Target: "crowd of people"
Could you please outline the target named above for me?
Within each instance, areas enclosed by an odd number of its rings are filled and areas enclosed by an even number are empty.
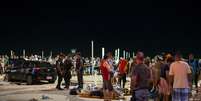
[[[105,101],[109,101],[112,99],[113,91],[113,87],[114,83],[119,85],[121,88],[125,88],[126,82],[127,82],[127,78],[131,78],[130,90],[132,94],[131,101],[148,101],[149,97],[157,101],[188,101],[190,92],[191,92],[192,85],[195,85],[195,88],[198,88],[198,82],[200,74],[201,66],[201,60],[195,59],[192,53],[189,54],[188,59],[184,59],[181,53],[177,52],[173,55],[168,53],[162,55],[158,55],[153,58],[145,57],[143,52],[137,52],[136,56],[127,58],[121,57],[117,63],[113,56],[111,52],[107,53],[102,59],[98,57],[92,62],[90,58],[83,58],[80,52],[78,52],[72,56],[61,53],[55,57],[42,58],[41,56],[33,55],[29,57],[22,57],[27,60],[40,61],[47,61],[56,67],[58,78],[58,80],[56,88],[60,90],[64,90],[61,88],[61,82],[63,78],[65,81],[65,88],[69,89],[70,81],[73,69],[76,73],[78,82],[78,88],[83,90],[83,76],[85,72],[90,72],[88,73],[93,74],[94,70],[92,70],[92,64],[97,66],[100,68],[96,71],[102,75],[103,87],[103,92]],[[4,71],[9,58],[8,56],[1,56],[0,59],[1,64],[0,65],[1,75]],[[20,58],[18,57],[12,57],[15,58]]]
[[[107,101],[111,100],[112,86],[112,80],[114,75],[112,74],[117,74],[114,72],[117,72],[118,81],[121,87],[124,88],[126,80],[126,77],[131,77],[131,83],[130,87],[131,87],[132,96],[131,101],[146,101],[150,98],[154,99],[156,101],[189,101],[189,96],[191,92],[192,86],[193,85],[195,85],[197,91],[198,85],[198,80],[200,73],[201,65],[201,61],[194,58],[194,56],[191,52],[188,59],[183,58],[181,53],[180,52],[176,52],[174,56],[170,54],[164,54],[163,56],[159,55],[157,56],[152,60],[148,57],[144,57],[144,53],[142,52],[138,52],[135,57],[134,57],[132,62],[129,62],[128,59],[121,58],[117,66],[116,70],[113,70],[114,68],[112,64],[110,62],[112,58],[110,53],[107,54],[101,62],[100,68],[102,76],[103,76],[103,84],[105,100]]]

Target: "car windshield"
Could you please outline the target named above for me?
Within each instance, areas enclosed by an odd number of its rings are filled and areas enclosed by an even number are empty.
[[[14,66],[15,67],[19,66],[23,64],[23,61],[21,60],[11,60],[10,59],[9,64]]]

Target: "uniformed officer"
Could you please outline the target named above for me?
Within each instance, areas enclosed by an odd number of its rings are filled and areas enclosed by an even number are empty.
[[[67,57],[64,63],[65,63],[64,73],[65,87],[66,88],[68,89],[70,85],[70,80],[72,76],[71,75],[71,69],[73,65],[71,60],[69,56],[67,56]]]
[[[64,65],[65,67],[64,60],[65,56],[62,52],[59,56],[59,58],[56,62],[56,66],[58,78],[58,82],[56,88],[59,90],[63,90],[61,87],[61,83],[64,76]]]

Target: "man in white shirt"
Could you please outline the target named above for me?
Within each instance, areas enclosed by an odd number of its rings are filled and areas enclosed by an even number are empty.
[[[185,62],[181,60],[181,55],[180,53],[176,53],[175,58],[175,62],[174,62],[170,65],[170,69],[169,73],[170,77],[170,85],[171,87],[173,82],[173,88],[172,101],[188,101],[188,96],[190,91],[189,87],[190,89],[191,83],[191,73],[190,66]]]

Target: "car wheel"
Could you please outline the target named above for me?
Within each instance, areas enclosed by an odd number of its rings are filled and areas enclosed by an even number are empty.
[[[8,74],[6,74],[4,78],[4,81],[9,81],[7,82],[12,81],[11,76]]]
[[[33,84],[33,79],[31,75],[28,75],[27,78],[27,85],[29,85]]]

